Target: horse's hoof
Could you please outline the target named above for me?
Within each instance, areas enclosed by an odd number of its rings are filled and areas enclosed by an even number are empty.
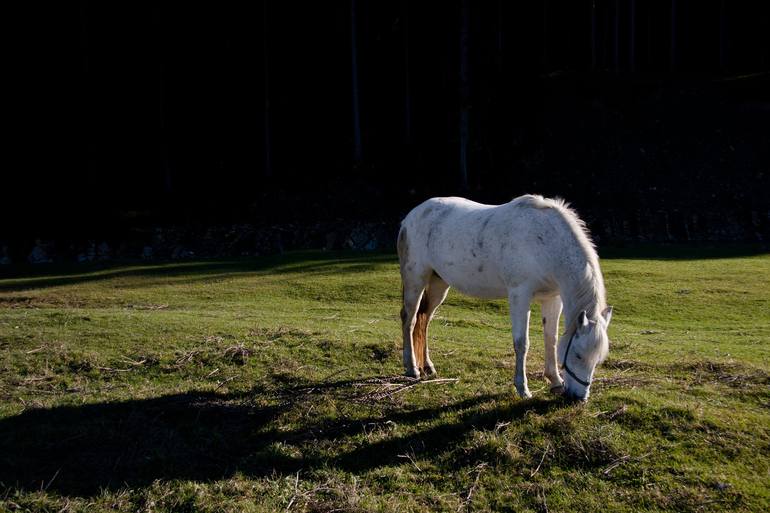
[[[531,391],[527,390],[523,392],[518,392],[520,397],[525,400],[527,399],[531,399],[532,397]]]
[[[550,393],[557,396],[560,396],[564,394],[564,386],[562,385],[558,385],[550,388]]]
[[[437,375],[435,368],[431,367],[423,367],[422,372],[426,378],[431,378]]]
[[[420,373],[417,368],[413,368],[405,372],[405,376],[409,378],[419,379],[420,377]]]

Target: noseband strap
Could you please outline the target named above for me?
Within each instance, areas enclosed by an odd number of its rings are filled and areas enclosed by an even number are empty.
[[[582,385],[586,387],[590,387],[590,381],[585,381],[580,378],[568,367],[567,362],[569,351],[571,347],[572,342],[577,332],[577,329],[572,335],[569,340],[565,353],[563,362],[561,366],[562,369],[575,380]]]

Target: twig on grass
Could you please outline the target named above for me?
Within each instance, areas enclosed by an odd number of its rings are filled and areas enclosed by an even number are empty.
[[[414,456],[414,450],[413,450],[410,445],[411,454],[408,453],[402,454],[397,455],[398,458],[407,459],[408,459],[417,470],[418,472],[422,472],[422,470],[417,464],[413,456]]]
[[[131,365],[136,366],[140,366],[146,363],[147,359],[146,358],[137,361],[127,357],[124,357],[120,360]]]
[[[609,420],[611,420],[627,411],[628,406],[624,403],[619,406],[619,407],[612,411],[607,410],[603,411],[599,411],[590,415],[595,418],[600,417],[606,415]]]
[[[466,496],[463,503],[458,510],[464,506],[467,510],[470,510],[472,498],[478,484],[481,475],[488,465],[486,462],[482,462],[475,467],[476,473],[475,479]]]
[[[192,361],[195,356],[202,352],[199,350],[193,350],[183,354],[175,362],[175,367],[180,367],[185,364]]]
[[[612,470],[613,470],[630,459],[630,455],[625,455],[610,463],[610,464],[603,472],[604,476],[608,476]]]
[[[396,383],[384,382],[379,384],[380,388],[364,396],[366,398],[376,400],[382,400],[394,396],[394,395],[411,389],[422,384],[437,384],[454,383],[459,381],[459,378],[440,378],[442,379],[422,380],[413,379],[413,382],[409,383]]]
[[[543,452],[543,454],[539,463],[535,469],[531,472],[530,477],[534,477],[537,474],[541,467],[543,463],[546,456],[550,449],[550,444],[546,442],[546,446]]]
[[[217,387],[214,389],[217,390],[228,383],[234,380],[238,376],[232,376],[218,383]]]
[[[629,455],[624,455],[610,463],[607,467],[603,472],[603,475],[607,476],[615,469],[621,465],[627,462],[632,461],[640,461],[645,458],[652,454],[653,454],[654,450],[644,454],[637,457],[633,458]]]
[[[241,362],[241,363],[245,363],[245,361],[249,356],[253,355],[253,350],[246,347],[242,342],[233,346],[226,348],[223,352],[223,356],[228,358],[232,360],[237,360]]]
[[[495,432],[498,433],[504,428],[511,424],[511,422],[509,421],[507,422],[497,422],[494,429]]]
[[[31,388],[21,385],[17,385],[16,388],[18,389],[22,389],[27,393],[34,393],[52,395],[57,395],[59,392],[51,390],[46,390],[35,388]]]
[[[109,367],[95,366],[95,369],[107,372],[130,372],[134,370],[134,368],[113,368]]]
[[[286,508],[286,511],[289,511],[291,507],[294,503],[297,497],[298,491],[298,485],[299,475],[300,471],[297,471],[295,479],[294,488],[294,493],[289,502]]]
[[[163,310],[168,308],[170,304],[129,304],[125,307],[129,309],[140,310]]]

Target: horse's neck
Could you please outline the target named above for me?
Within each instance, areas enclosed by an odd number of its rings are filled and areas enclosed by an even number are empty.
[[[585,311],[590,319],[596,319],[599,314],[605,307],[605,293],[602,275],[596,259],[588,255],[583,255],[570,261],[575,262],[570,268],[564,269],[559,278],[559,285],[560,293],[564,307],[565,331],[572,332],[575,328],[576,320],[581,311]]]

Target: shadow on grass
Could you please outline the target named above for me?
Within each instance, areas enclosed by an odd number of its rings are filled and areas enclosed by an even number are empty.
[[[186,261],[155,263],[122,264],[114,263],[84,264],[21,265],[0,270],[0,291],[10,292],[95,282],[114,278],[151,277],[171,278],[183,276],[205,278],[231,275],[269,273],[274,274],[297,273],[315,273],[332,272],[341,274],[371,271],[379,264],[396,262],[396,255],[377,253],[341,252],[317,252],[300,252],[264,257],[220,260]]]
[[[273,406],[259,405],[276,392],[255,389],[245,393],[192,392],[147,399],[32,410],[0,421],[0,489],[31,491],[45,489],[65,495],[90,497],[105,489],[145,486],[156,480],[184,479],[204,482],[228,478],[236,472],[255,477],[281,473],[289,475],[303,469],[330,467],[355,472],[404,463],[398,455],[420,447],[434,458],[457,447],[473,429],[493,429],[498,422],[522,417],[528,412],[542,413],[564,404],[557,400],[530,400],[504,404],[491,409],[478,409],[483,403],[500,402],[504,395],[483,395],[439,407],[396,411],[360,419],[309,420],[298,429],[280,430],[274,421],[292,406],[288,400]],[[399,437],[400,428],[381,439],[367,443],[366,426],[389,426],[391,421],[410,432]],[[313,448],[325,442],[339,442],[340,451],[323,457]],[[301,457],[280,449],[288,444],[306,451]],[[318,385],[327,388],[350,387],[350,380]],[[457,415],[445,423],[430,423],[448,411]],[[420,422],[426,422],[430,425],[420,430]]]

